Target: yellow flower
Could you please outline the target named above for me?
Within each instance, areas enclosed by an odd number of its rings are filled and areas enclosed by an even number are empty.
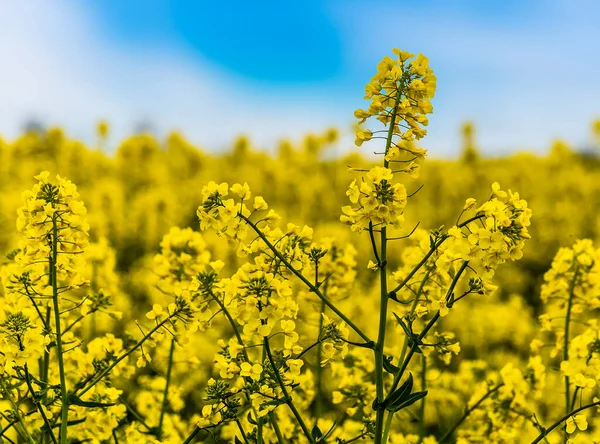
[[[585,431],[588,427],[588,423],[585,415],[581,414],[577,414],[570,417],[566,420],[566,433],[572,434],[575,430],[580,429],[578,430]]]
[[[240,366],[240,375],[243,377],[249,377],[255,380],[259,380],[263,370],[261,364],[251,364],[247,362],[243,362]]]
[[[249,200],[251,195],[250,188],[249,190],[249,186],[246,182],[242,185],[238,183],[237,183],[231,186],[230,190],[231,192],[244,200]]]
[[[157,318],[161,316],[163,313],[163,307],[159,304],[154,304],[151,311],[145,314],[147,318],[152,320]]]
[[[379,268],[378,264],[373,262],[374,261],[369,260],[367,267],[369,269],[375,271],[379,269]]]
[[[268,205],[267,203],[262,196],[256,196],[254,200],[254,203],[253,208],[257,210],[266,210],[268,209]]]

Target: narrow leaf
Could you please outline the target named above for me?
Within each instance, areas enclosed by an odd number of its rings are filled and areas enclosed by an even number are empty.
[[[392,364],[392,357],[384,356],[383,365],[384,369],[389,373],[395,375],[399,372],[400,368]]]
[[[68,401],[69,405],[74,405],[89,408],[95,408],[108,407],[116,405],[116,403],[105,403],[90,401],[85,401],[73,394],[69,394]]]
[[[258,424],[253,418],[251,413],[248,413],[247,418],[248,422],[253,425],[255,425],[257,426]]]
[[[66,423],[70,426],[75,425],[82,423],[86,421],[87,417],[83,417],[75,420],[71,420]],[[48,432],[49,430],[46,424],[44,424],[44,425],[40,427],[40,431],[44,432]],[[61,427],[61,423],[57,423],[52,425],[53,429]]]
[[[414,335],[411,328],[403,321],[401,317],[399,317],[394,311],[393,314],[400,325],[404,331],[406,335],[410,338],[412,338]]]
[[[408,396],[408,398],[402,401],[397,403],[391,403],[385,407],[389,412],[396,412],[403,409],[408,407],[424,397],[428,394],[428,391],[422,391],[420,392],[416,392]]]
[[[386,406],[403,402],[409,397],[413,387],[413,377],[411,372],[406,381],[396,390],[390,394],[384,402]]]

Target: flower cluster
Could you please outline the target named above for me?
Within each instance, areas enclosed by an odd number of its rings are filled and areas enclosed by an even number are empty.
[[[18,210],[17,229],[23,238],[18,247],[22,250],[14,259],[24,267],[40,263],[47,263],[50,256],[56,255],[56,265],[57,277],[59,281],[69,281],[72,287],[80,286],[85,284],[83,268],[85,263],[84,258],[81,254],[88,243],[88,236],[89,226],[86,220],[86,208],[79,198],[76,186],[70,181],[57,175],[55,184],[50,179],[50,174],[45,171],[36,176],[38,183],[34,185],[33,189],[23,193],[23,206]],[[52,251],[54,243],[57,251]]]
[[[393,175],[391,169],[380,167],[373,167],[357,186],[356,179],[351,183],[346,194],[354,206],[344,206],[342,210],[344,214],[339,218],[342,222],[351,226],[352,230],[358,232],[375,227],[402,227],[404,220],[403,212],[407,202],[407,192],[403,184],[393,182]]]
[[[359,119],[361,124],[373,116],[386,126],[391,126],[394,134],[401,134],[401,128],[407,128],[402,133],[402,140],[410,141],[424,137],[427,131],[423,128],[429,123],[426,115],[433,111],[430,99],[434,97],[436,86],[436,78],[430,68],[428,59],[422,54],[414,55],[398,49],[394,49],[395,59],[387,56],[378,64],[377,72],[365,88],[365,99],[370,100],[370,105],[366,110],[360,109],[355,112],[355,117]],[[356,134],[356,144],[359,146],[373,137],[373,131],[359,128]]]
[[[476,208],[477,204],[474,199],[468,199],[463,210],[466,214],[475,213],[466,221],[448,230],[450,237],[441,247],[445,254],[438,260],[446,264],[456,260],[468,261],[470,267],[476,271],[485,281],[493,277],[497,266],[509,260],[517,260],[522,258],[525,241],[530,239],[528,229],[532,212],[525,200],[520,198],[518,193],[502,191],[498,183],[493,183],[492,188],[492,194],[489,200]]]

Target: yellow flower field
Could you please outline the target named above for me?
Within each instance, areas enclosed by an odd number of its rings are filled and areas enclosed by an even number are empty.
[[[435,146],[427,148],[426,128],[437,81],[426,57],[396,49],[381,61],[367,86],[365,108],[357,110],[356,144],[361,148],[340,156],[331,151],[340,137],[335,129],[307,136],[299,142],[282,141],[274,152],[261,152],[246,138],[238,138],[228,152],[210,154],[175,132],[164,141],[147,134],[132,135],[110,154],[105,143],[111,127],[101,121],[95,147],[71,139],[59,128],[25,133],[15,140],[0,142],[0,443],[354,443],[600,443],[600,235],[600,159],[597,152],[580,152],[559,140],[542,156],[527,154],[485,159],[478,153],[473,124],[465,124],[462,156],[455,160],[436,160]]]

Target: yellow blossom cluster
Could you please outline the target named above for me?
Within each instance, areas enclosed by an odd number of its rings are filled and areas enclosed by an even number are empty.
[[[403,212],[407,202],[407,192],[403,184],[392,182],[393,176],[391,169],[380,167],[374,167],[365,176],[358,186],[356,180],[351,183],[346,193],[354,207],[350,206],[341,207],[344,214],[339,219],[344,223],[350,225],[353,231],[359,232],[372,227],[383,227],[387,226],[402,227],[404,220]]]

